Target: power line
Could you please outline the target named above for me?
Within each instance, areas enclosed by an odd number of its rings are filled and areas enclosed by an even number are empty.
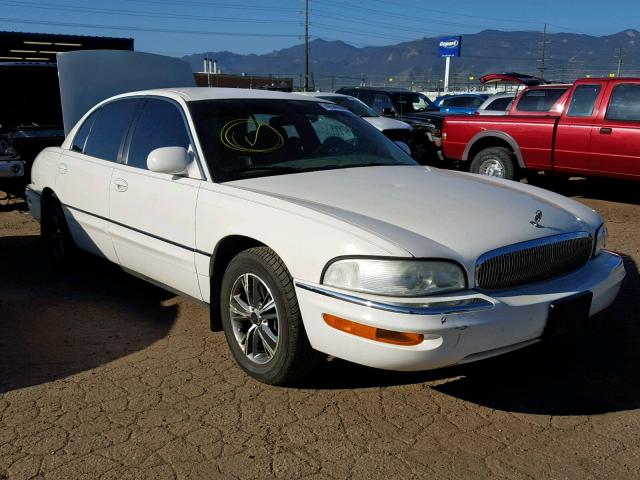
[[[0,17],[0,22],[5,22],[51,26],[59,26],[74,27],[91,28],[126,31],[137,31],[159,33],[196,35],[246,37],[300,38],[300,34],[285,34],[267,33],[245,32],[224,32],[195,30],[165,29],[151,28],[132,26],[115,25],[93,24],[65,22],[44,21],[16,18]]]
[[[201,21],[218,21],[248,23],[264,23],[295,24],[299,24],[299,21],[291,21],[260,19],[234,18],[222,17],[210,17],[198,15],[168,14],[149,12],[86,7],[72,5],[58,4],[52,6],[45,4],[31,2],[7,1],[0,1],[0,4],[11,6],[17,6],[35,9],[41,9],[59,11],[66,11],[96,13],[111,15],[128,16],[132,16],[173,19],[181,19]]]
[[[429,13],[436,13],[448,16],[471,18],[478,19],[504,21],[512,23],[516,23],[536,25],[540,25],[543,21],[528,20],[500,17],[493,17],[469,14],[457,12],[434,9],[430,7],[426,8],[408,4],[385,0],[367,0],[367,3],[372,2],[394,6],[399,6],[411,9],[418,10],[422,13],[428,12]]]
[[[312,24],[323,28],[329,30],[342,33],[346,33],[358,36],[376,37],[377,38],[388,40],[404,42],[415,40],[415,38],[402,37],[380,34],[372,31],[356,29],[349,29],[341,28],[326,24],[317,22],[313,22]]]
[[[246,11],[247,9],[269,11],[279,11],[300,12],[300,8],[266,6],[262,5],[230,4],[192,1],[152,0],[126,0],[132,2],[148,4],[165,5],[172,5],[181,7],[188,6],[195,6],[201,8],[211,8],[232,9]]]

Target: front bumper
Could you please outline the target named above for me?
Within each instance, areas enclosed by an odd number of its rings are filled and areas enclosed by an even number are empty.
[[[398,304],[397,300],[371,296],[364,296],[296,280],[296,290],[306,331],[311,344],[315,349],[342,359],[373,367],[392,370],[427,370],[486,358],[527,346],[539,340],[545,328],[550,302],[587,290],[593,292],[590,317],[610,305],[618,294],[625,272],[622,260],[618,255],[605,251],[577,271],[559,278],[508,291],[492,292],[491,296],[479,291],[468,291],[456,296],[438,298],[408,299],[412,304]],[[383,343],[355,336],[330,327],[323,321],[323,312],[366,325],[401,332],[423,333],[425,340],[417,346],[401,346]]]
[[[7,178],[19,178],[24,177],[25,173],[25,165],[24,161],[20,160],[0,160],[0,178],[4,179]]]

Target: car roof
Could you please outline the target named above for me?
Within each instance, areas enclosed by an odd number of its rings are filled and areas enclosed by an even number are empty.
[[[350,87],[343,87],[339,90],[346,90],[350,89],[359,90],[382,91],[392,92],[405,93],[420,93],[418,92],[414,92],[408,89],[399,87],[381,87],[359,86],[354,86]]]
[[[531,86],[527,87],[526,90],[533,90],[561,88],[570,88],[572,84],[564,83],[556,83],[552,84],[547,84]]]
[[[509,97],[513,98],[518,94],[515,92],[500,92],[502,93],[498,93],[490,95],[487,99],[487,101],[493,100],[501,98],[509,98]]]
[[[595,81],[602,82],[613,82],[620,81],[636,83],[634,82],[640,82],[640,77],[587,77],[581,78],[576,80],[575,83],[587,83]]]
[[[157,89],[135,92],[130,92],[124,95],[138,95],[143,94],[150,95],[161,95],[166,94],[179,96],[186,101],[196,101],[216,99],[255,99],[294,100],[323,101],[312,97],[308,99],[292,93],[255,89],[226,88],[210,87],[188,87],[184,88]]]
[[[329,92],[294,92],[298,95],[303,95],[312,97],[316,98],[329,97],[327,96],[336,97],[353,98],[352,96],[344,94]]]
[[[472,93],[463,93],[445,94],[438,97],[439,98],[447,98],[456,97],[471,96],[475,97],[479,96],[481,97],[485,97],[491,94],[483,93],[476,93],[470,92]]]

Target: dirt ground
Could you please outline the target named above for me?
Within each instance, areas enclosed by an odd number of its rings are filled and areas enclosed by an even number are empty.
[[[37,237],[38,226],[24,210],[24,203],[0,201],[0,479],[51,479],[218,478],[375,478],[640,479],[640,252],[640,183],[572,181],[559,190],[597,209],[606,217],[611,235],[609,248],[624,255],[628,274],[618,301],[575,336],[472,365],[412,374],[378,371],[336,360],[328,361],[312,380],[295,388],[267,387],[248,378],[233,364],[222,334],[209,332],[207,309],[145,283],[98,259],[87,259],[84,269],[70,276],[52,269]]]

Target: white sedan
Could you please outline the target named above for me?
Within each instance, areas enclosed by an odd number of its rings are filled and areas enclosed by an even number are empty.
[[[253,90],[193,88],[134,92],[107,99],[85,114],[59,148],[46,148],[36,159],[27,196],[32,215],[41,222],[43,238],[57,263],[71,263],[78,248],[106,257],[132,273],[171,290],[211,305],[211,328],[223,330],[234,358],[249,375],[271,384],[287,383],[308,373],[326,354],[373,367],[398,370],[420,370],[473,361],[511,351],[577,327],[581,321],[607,307],[615,299],[625,272],[620,256],[605,250],[606,230],[601,217],[590,209],[564,197],[523,184],[420,166],[369,124],[339,106],[310,97]]]

